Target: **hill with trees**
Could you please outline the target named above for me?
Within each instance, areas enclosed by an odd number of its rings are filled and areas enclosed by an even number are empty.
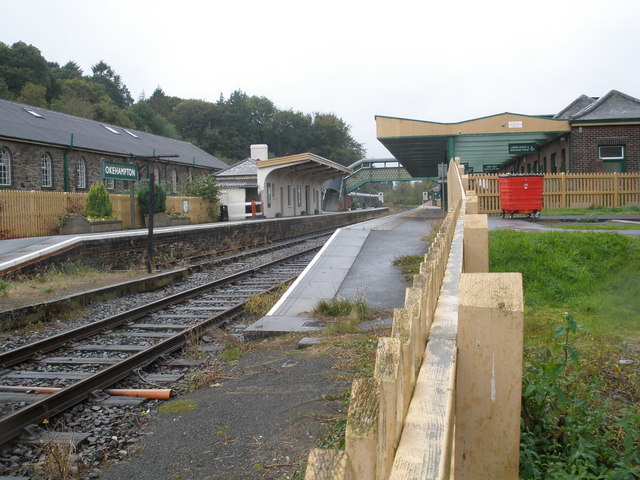
[[[102,59],[91,67],[91,74],[85,74],[76,62],[70,61],[62,66],[55,62],[48,62],[37,47],[19,41],[10,46],[0,41],[0,98],[58,111],[77,116],[191,142],[211,154],[229,163],[246,158],[251,144],[266,143],[274,157],[306,152],[311,152],[347,166],[365,156],[363,146],[351,137],[349,125],[332,113],[304,113],[299,111],[278,109],[271,100],[263,96],[250,96],[240,90],[233,91],[225,100],[222,94],[216,102],[168,96],[159,86],[149,98],[140,98],[135,103],[123,79]]]

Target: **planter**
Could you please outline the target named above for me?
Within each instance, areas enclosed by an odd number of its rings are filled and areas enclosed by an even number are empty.
[[[89,221],[85,216],[75,215],[67,218],[60,230],[60,234],[68,235],[71,234],[75,234],[96,233],[110,231],[122,230],[122,220]]]
[[[184,216],[171,216],[163,212],[153,214],[153,223],[154,227],[160,227],[182,225],[186,225],[190,223],[190,217]],[[148,215],[145,215],[145,226],[148,226]]]

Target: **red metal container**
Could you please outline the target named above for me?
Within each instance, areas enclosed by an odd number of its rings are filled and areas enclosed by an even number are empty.
[[[523,214],[530,216],[533,214],[534,218],[539,218],[542,207],[544,178],[543,174],[509,174],[507,175],[499,175],[500,199],[503,219],[507,213],[512,219],[514,213]]]

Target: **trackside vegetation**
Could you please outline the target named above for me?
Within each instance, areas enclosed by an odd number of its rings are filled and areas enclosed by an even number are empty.
[[[558,232],[528,233],[509,231],[490,232],[490,268],[492,272],[520,271],[523,275],[525,306],[525,338],[521,432],[520,477],[526,479],[636,479],[640,476],[640,337],[640,239],[611,233]]]

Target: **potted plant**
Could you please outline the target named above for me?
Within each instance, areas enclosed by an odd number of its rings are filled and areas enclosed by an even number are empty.
[[[103,183],[99,182],[91,186],[86,199],[86,205],[83,216],[73,205],[61,218],[59,222],[61,234],[71,234],[94,233],[117,230],[122,230],[122,221],[112,216],[112,203],[107,191]]]

